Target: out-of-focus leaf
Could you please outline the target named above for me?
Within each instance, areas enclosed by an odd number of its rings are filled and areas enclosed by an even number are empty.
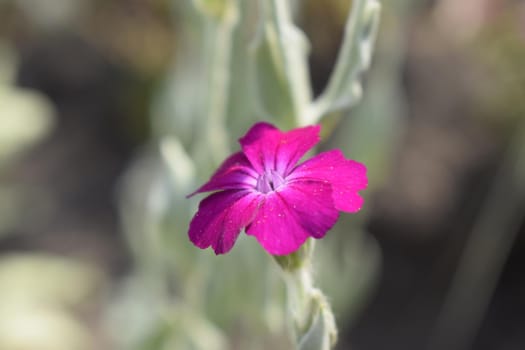
[[[45,254],[12,254],[0,258],[0,286],[1,294],[0,303],[13,300],[35,300],[43,303],[56,304],[75,305],[87,300],[94,293],[101,282],[102,275],[93,267],[74,260]]]
[[[162,348],[156,344],[162,344],[166,327],[165,328],[162,312],[165,308],[166,301],[163,295],[159,294],[157,288],[152,288],[145,280],[142,275],[134,274],[124,278],[117,287],[112,297],[112,301],[109,305],[106,316],[106,328],[112,336],[115,350],[157,350]]]
[[[194,163],[187,153],[184,149],[182,143],[177,138],[171,137],[165,137],[160,142],[160,148],[161,154],[178,188],[182,190],[190,190],[196,176],[195,172],[196,172]]]
[[[256,30],[257,24],[253,19],[257,12],[257,3],[254,1],[241,1],[239,4],[239,10],[242,15],[239,19],[233,34],[232,52],[231,56],[230,95],[226,116],[226,125],[230,136],[229,141],[232,149],[238,149],[237,138],[245,133],[254,122],[261,119],[262,115],[255,113],[254,108],[256,104],[254,90],[252,64],[251,60],[252,56],[250,41]]]
[[[194,5],[205,15],[209,18],[220,21],[230,20],[232,18],[237,16],[237,0],[193,0]]]
[[[92,297],[101,284],[102,276],[94,267],[66,258],[42,254],[27,254],[6,255],[0,259],[0,290],[2,291],[0,301],[0,348],[7,350],[67,350],[71,349],[88,350],[94,350],[95,346],[87,328],[68,311],[68,307],[78,307]]]
[[[0,125],[3,125],[0,129],[0,166],[14,156],[44,136],[51,128],[53,120],[53,109],[49,101],[41,94],[32,90],[14,88],[0,85]]]
[[[5,350],[69,350],[73,349],[78,350],[96,350],[93,340],[90,336],[86,327],[81,324],[65,311],[60,309],[38,304],[12,304],[0,303],[0,349]]]
[[[9,46],[0,41],[0,126],[0,166],[32,144],[42,138],[51,128],[53,120],[54,111],[50,102],[45,96],[38,92],[32,90],[19,88],[12,85],[16,70],[16,56]]]
[[[114,303],[109,311],[108,326],[112,333],[119,336],[115,339],[117,349],[152,350],[175,350],[180,349],[211,350],[220,350],[228,348],[226,339],[222,332],[206,319],[196,310],[176,297],[168,299],[145,285],[142,277],[131,276],[126,279],[116,295]]]
[[[16,0],[14,1],[33,23],[39,27],[45,29],[54,29],[73,24],[75,20],[77,20],[81,14],[87,10],[87,0],[46,0],[45,2],[38,0]]]
[[[335,325],[332,316],[325,313],[321,306],[317,306],[318,309],[314,318],[311,326],[307,333],[303,336],[298,345],[298,350],[332,350],[333,340],[331,336],[335,336]]]
[[[153,290],[157,291],[164,288],[166,276],[164,275],[165,267],[163,255],[163,242],[161,241],[159,228],[165,212],[173,196],[171,192],[170,179],[168,172],[157,150],[153,147],[142,150],[131,165],[125,175],[121,180],[119,196],[122,225],[128,242],[141,274],[145,277],[145,283]]]

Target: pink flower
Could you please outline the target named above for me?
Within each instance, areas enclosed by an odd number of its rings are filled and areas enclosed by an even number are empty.
[[[192,194],[204,192],[216,191],[201,201],[198,211],[191,221],[189,229],[189,238],[197,246],[202,249],[212,246],[216,254],[227,253],[233,246],[240,232],[244,227],[247,234],[254,236],[268,253],[275,255],[284,255],[294,252],[310,237],[318,239],[323,237],[336,222],[340,211],[355,213],[360,210],[363,200],[357,192],[367,187],[366,169],[364,165],[352,160],[346,160],[340,149],[324,152],[296,166],[296,162],[319,141],[320,126],[310,126],[283,132],[269,123],[257,123],[239,141],[243,150],[235,153],[225,160],[209,181]]]

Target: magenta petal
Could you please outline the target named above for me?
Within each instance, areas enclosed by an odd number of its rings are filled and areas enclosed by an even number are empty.
[[[255,170],[260,173],[270,169],[275,170],[284,175],[295,166],[298,160],[320,140],[319,136],[320,126],[311,126],[295,129],[287,132],[283,132],[268,123],[261,122],[254,125],[239,141],[242,147],[244,153],[249,160]]]
[[[198,211],[193,218],[190,224],[189,231],[189,239],[197,246],[203,249],[212,246],[216,254],[223,254],[228,252],[233,246],[242,228],[248,225],[255,216],[260,200],[261,196],[253,192],[242,190],[227,190],[212,194],[201,201]]]
[[[226,189],[231,189],[254,188],[257,182],[257,178],[258,174],[254,171],[245,155],[241,152],[236,152],[224,161],[217,171],[213,174],[209,181],[187,197],[193,196],[198,193]]]
[[[334,207],[330,185],[325,183],[312,181],[299,181],[285,186],[280,190],[266,195],[255,218],[246,230],[247,234],[255,236],[266,251],[273,255],[285,255],[296,251],[305,241],[308,237],[321,238],[335,223],[338,217],[338,210]]]
[[[326,181],[332,185],[332,189],[334,202],[336,208],[342,211],[349,212],[355,212],[359,211],[363,203],[363,199],[357,192],[366,188],[368,183],[365,166],[359,162],[345,159],[343,153],[339,150],[331,150],[333,151],[324,152],[297,166],[288,177],[287,180],[291,181],[318,180]]]

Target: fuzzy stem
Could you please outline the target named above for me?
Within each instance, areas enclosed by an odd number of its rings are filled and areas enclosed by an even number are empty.
[[[289,310],[292,321],[297,349],[302,350],[329,350],[335,345],[337,338],[337,331],[333,314],[330,306],[324,295],[319,289],[314,287],[313,281],[311,261],[314,243],[310,240],[304,245],[298,251],[287,256],[275,256],[274,258],[282,269],[287,292],[287,297]]]
[[[254,66],[256,99],[263,114],[270,118],[280,118],[282,123],[288,127],[294,127],[301,115],[305,114],[312,101],[312,94],[307,62],[308,43],[303,33],[294,23],[291,14],[289,2],[280,0],[259,0],[259,7],[261,18],[254,46]]]

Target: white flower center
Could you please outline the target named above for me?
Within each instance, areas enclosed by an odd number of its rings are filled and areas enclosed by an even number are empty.
[[[274,170],[268,170],[258,178],[256,186],[256,190],[263,193],[267,193],[275,190],[285,183],[285,179],[277,172]]]

